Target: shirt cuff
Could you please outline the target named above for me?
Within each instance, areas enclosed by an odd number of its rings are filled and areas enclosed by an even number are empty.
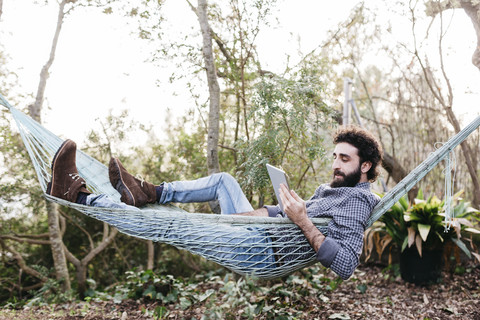
[[[334,239],[327,237],[326,237],[324,241],[320,247],[317,252],[317,259],[322,265],[326,267],[330,267],[336,255],[340,248],[340,246]]]
[[[268,216],[271,217],[285,217],[284,213],[281,211],[278,205],[276,206],[267,205],[263,207],[266,208],[268,212]]]

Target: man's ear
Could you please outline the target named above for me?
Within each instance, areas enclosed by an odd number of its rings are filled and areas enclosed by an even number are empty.
[[[361,171],[362,173],[366,173],[371,169],[372,165],[373,164],[369,161],[364,161],[361,165]]]

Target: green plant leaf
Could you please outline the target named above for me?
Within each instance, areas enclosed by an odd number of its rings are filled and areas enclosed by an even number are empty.
[[[426,241],[430,230],[431,229],[431,225],[421,224],[419,222],[418,227],[418,229],[421,237],[423,241]]]
[[[408,242],[408,238],[406,237],[404,240],[403,244],[402,245],[401,252],[403,252],[407,246]]]
[[[469,258],[471,258],[471,254],[470,252],[464,243],[460,240],[456,238],[452,238],[451,240],[466,254]]]
[[[182,310],[188,309],[192,304],[192,303],[188,298],[184,297],[180,297],[180,306]]]
[[[408,199],[406,195],[405,196],[399,199],[399,201],[398,201],[403,208],[403,210],[407,210],[408,208]]]
[[[424,200],[424,196],[423,191],[422,189],[419,189],[418,193],[416,197],[416,198],[420,200]]]

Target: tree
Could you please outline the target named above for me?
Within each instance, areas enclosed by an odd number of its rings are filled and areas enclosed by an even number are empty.
[[[60,230],[57,209],[56,205],[45,200],[47,208],[48,216],[49,235],[57,280],[62,281],[64,290],[66,291],[71,289],[69,274],[65,256],[63,243]],[[46,86],[50,68],[54,61],[56,49],[65,14],[65,6],[69,3],[73,3],[77,0],[64,0],[59,4],[59,8],[56,28],[48,61],[43,67],[40,74],[40,79],[36,97],[34,104],[29,106],[29,113],[32,118],[41,123],[41,114]]]
[[[89,240],[91,249],[83,259],[78,259],[73,253],[68,250],[63,241],[65,226],[59,223],[65,219],[57,214],[59,211],[56,205],[46,201],[48,227],[49,233],[36,236],[40,239],[47,235],[50,240],[34,240],[30,235],[14,236],[2,236],[2,239],[6,239],[34,244],[47,244],[51,246],[56,278],[61,282],[64,291],[70,290],[71,287],[66,258],[77,268],[77,278],[78,288],[81,294],[85,292],[87,267],[94,257],[95,257],[111,243],[117,234],[117,230],[111,228],[106,224],[104,224],[103,237],[96,247],[91,237],[86,230],[85,232]],[[28,106],[29,113],[36,121],[41,122],[41,114],[49,72],[55,58],[55,54],[60,34],[65,16],[72,10],[77,2],[77,0],[63,0],[59,5],[57,24],[48,60],[41,70],[39,83],[34,104]],[[46,276],[42,274],[40,278],[38,274],[32,272],[20,255],[15,249],[4,244],[3,248],[9,248],[16,258],[21,269],[33,276],[39,279],[42,284],[46,281]],[[109,154],[111,157],[111,149],[108,147]]]
[[[446,74],[442,57],[445,53],[440,48],[437,68],[425,57],[432,58],[431,50],[427,52],[423,51],[434,40],[434,34],[430,23],[425,32],[425,43],[418,43],[415,34],[400,43],[395,36],[396,25],[390,25],[376,15],[377,10],[372,10],[363,5],[359,5],[348,20],[344,22],[339,30],[331,32],[333,41],[327,41],[328,47],[327,53],[334,65],[339,65],[344,71],[344,75],[354,79],[355,100],[365,124],[380,137],[385,153],[384,165],[388,173],[387,183],[390,178],[396,183],[431,153],[437,142],[446,140],[456,132],[454,123],[452,131],[448,125],[455,116],[452,111],[453,103],[453,94],[452,87]],[[443,189],[442,163],[420,182],[426,191],[439,192]],[[461,168],[458,162],[457,181],[461,187],[465,188],[465,171],[471,179],[477,155],[471,154],[472,166],[467,165],[468,159]],[[400,16],[409,16],[414,30],[416,21],[413,17],[412,8],[405,9],[402,5],[390,10]],[[442,35],[436,45],[442,49],[442,37],[445,30],[439,29],[438,34]],[[337,93],[342,96],[341,83],[337,83]],[[418,19],[419,12],[417,8],[414,15]],[[474,197],[478,192],[474,184]],[[467,154],[462,146],[462,155]],[[380,68],[376,62],[382,63]]]
[[[207,13],[207,0],[198,0],[197,14],[203,41],[202,51],[204,59],[209,91],[209,103],[208,122],[207,145],[207,166],[209,175],[220,172],[218,153],[220,105],[220,89],[219,87],[212,49],[212,33],[208,22]],[[212,208],[212,211],[219,213],[220,210],[218,202],[209,203]]]
[[[458,1],[448,0],[440,2],[441,1],[432,1],[430,0],[425,2],[427,15],[434,17],[440,14],[444,11],[449,9],[453,9],[460,8],[464,10],[467,15],[471,20],[476,34],[477,39],[477,47],[474,52],[472,56],[472,62],[480,71],[480,2],[473,0],[462,0]]]
[[[198,0],[198,18],[201,30],[203,42],[202,50],[204,59],[208,85],[209,89],[209,98],[210,104],[208,120],[207,149],[207,162],[208,174],[218,173],[220,171],[219,167],[218,156],[219,126],[220,100],[220,89],[219,87],[212,48],[212,32],[209,25],[207,15],[207,0]]]
[[[427,59],[420,56],[416,46],[415,56],[420,64],[424,74],[425,80],[436,100],[443,108],[447,115],[448,120],[457,134],[461,130],[459,122],[452,109],[453,103],[453,97],[452,88],[449,77],[447,75],[443,62],[442,43],[443,31],[443,25],[442,12],[447,9],[454,8],[463,8],[472,21],[477,37],[477,47],[472,57],[472,62],[480,71],[480,4],[476,1],[463,0],[459,1],[447,1],[441,4],[436,2],[430,1],[426,3],[427,7],[427,13],[431,15],[433,20],[438,15],[440,20],[441,36],[439,42],[439,54],[441,61],[441,73],[448,93],[444,94],[442,88],[439,84],[439,79],[432,75]],[[480,181],[477,172],[475,160],[476,158],[468,141],[464,141],[461,145],[461,147],[472,182],[473,186],[473,205],[480,208]],[[413,23],[415,23],[415,15],[414,8],[411,9]]]

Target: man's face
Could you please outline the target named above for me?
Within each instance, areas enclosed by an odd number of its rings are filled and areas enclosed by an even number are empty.
[[[362,177],[362,173],[361,169],[360,158],[358,155],[358,149],[348,143],[341,142],[336,145],[333,155],[334,160],[332,165],[333,175],[333,179],[330,184],[331,188],[342,187],[353,187],[361,181]]]

